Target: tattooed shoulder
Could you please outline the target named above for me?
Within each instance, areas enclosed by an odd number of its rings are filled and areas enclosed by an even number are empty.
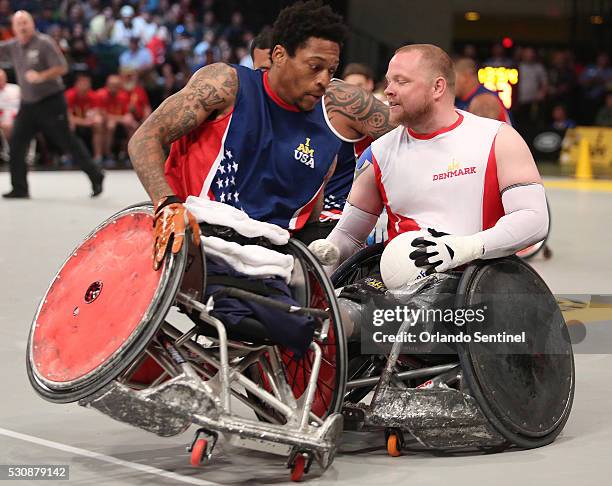
[[[325,97],[325,106],[329,120],[336,129],[343,125],[347,126],[355,131],[360,135],[367,135],[375,139],[395,128],[389,119],[389,107],[364,90],[358,87],[339,80],[334,80],[327,89]]]
[[[235,101],[238,88],[238,79],[235,69],[225,64],[213,64],[197,71],[184,88],[165,100],[150,116],[144,123],[142,128],[149,133],[158,137],[163,144],[167,145],[193,130],[209,117],[214,112],[223,113],[231,109]]]

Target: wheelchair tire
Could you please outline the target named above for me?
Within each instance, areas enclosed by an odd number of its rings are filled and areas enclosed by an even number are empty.
[[[335,289],[355,282],[360,279],[369,275],[373,272],[379,269],[380,258],[384,249],[384,243],[379,243],[369,246],[358,252],[341,264],[331,276],[331,281]]]
[[[463,343],[457,346],[466,384],[481,410],[494,428],[511,444],[525,448],[534,448],[550,444],[562,430],[569,417],[573,401],[575,385],[575,369],[570,337],[556,300],[540,276],[517,256],[487,261],[477,261],[466,269],[459,285],[456,301],[457,308],[474,308],[489,303],[487,312],[492,312],[486,323],[488,332],[500,332],[520,326],[533,326],[526,343],[519,348],[498,344],[493,351],[491,344]],[[524,306],[511,312],[512,306],[528,296],[536,296],[538,307],[532,311]],[[500,297],[495,306],[489,304],[495,300],[492,288],[498,288]]]
[[[186,263],[186,244],[178,254],[168,254],[161,270],[156,272],[152,268],[151,254],[153,243],[152,221],[153,208],[150,202],[129,207],[115,214],[94,229],[71,253],[55,276],[41,301],[34,317],[28,341],[26,365],[30,382],[37,393],[48,401],[60,403],[72,402],[91,395],[119,376],[141,355],[156,334],[174,300],[180,285]],[[137,280],[139,286],[131,285]]]
[[[294,256],[296,265],[300,265],[304,276],[304,289],[301,295],[295,296],[301,306],[315,308],[329,309],[332,318],[330,324],[327,339],[323,340],[314,337],[322,352],[322,359],[317,387],[311,411],[323,420],[331,414],[341,412],[345,392],[348,357],[347,344],[333,287],[322,266],[302,242],[296,239],[290,239],[285,251]],[[299,399],[304,394],[313,364],[313,352],[309,349],[302,358],[296,359],[292,351],[282,346],[277,346],[283,364],[286,378],[295,398]],[[249,377],[269,391],[271,387],[259,364],[253,364],[246,371]],[[247,396],[263,409],[278,423],[284,423],[284,416],[247,391]],[[260,414],[256,413],[259,420],[268,421]]]
[[[346,384],[346,369],[348,361],[347,343],[333,286],[321,265],[303,243],[298,240],[290,239],[288,246],[288,252],[294,255],[303,267],[308,276],[307,283],[307,294],[302,305],[316,308],[329,309],[331,317],[328,334],[326,340],[315,340],[320,347],[323,355],[319,374],[318,384],[312,408],[312,412],[323,419],[333,413],[339,413],[342,408]],[[313,353],[310,349],[299,361],[295,359],[292,352],[285,348],[280,347],[281,358],[284,364],[288,383],[292,387],[295,397],[299,398],[304,393],[313,361]]]

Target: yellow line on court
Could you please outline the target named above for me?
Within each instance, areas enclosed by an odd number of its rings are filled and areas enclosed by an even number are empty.
[[[544,179],[544,186],[548,188],[580,191],[595,192],[612,192],[612,180],[583,180],[571,179]]]

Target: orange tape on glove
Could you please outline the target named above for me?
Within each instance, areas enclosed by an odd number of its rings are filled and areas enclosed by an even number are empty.
[[[196,245],[200,246],[200,230],[197,222],[194,216],[180,203],[173,203],[165,206],[155,215],[154,226],[154,233],[153,268],[157,271],[161,266],[164,258],[167,251],[169,243],[172,237],[172,244],[171,251],[175,254],[179,252],[182,246],[187,223],[191,227],[193,240]],[[157,205],[159,208],[163,200]]]

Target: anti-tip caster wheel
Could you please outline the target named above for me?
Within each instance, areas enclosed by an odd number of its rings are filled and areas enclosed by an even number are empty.
[[[197,467],[203,464],[206,456],[208,443],[206,439],[197,439],[194,444],[191,451],[190,462],[193,467]]]

